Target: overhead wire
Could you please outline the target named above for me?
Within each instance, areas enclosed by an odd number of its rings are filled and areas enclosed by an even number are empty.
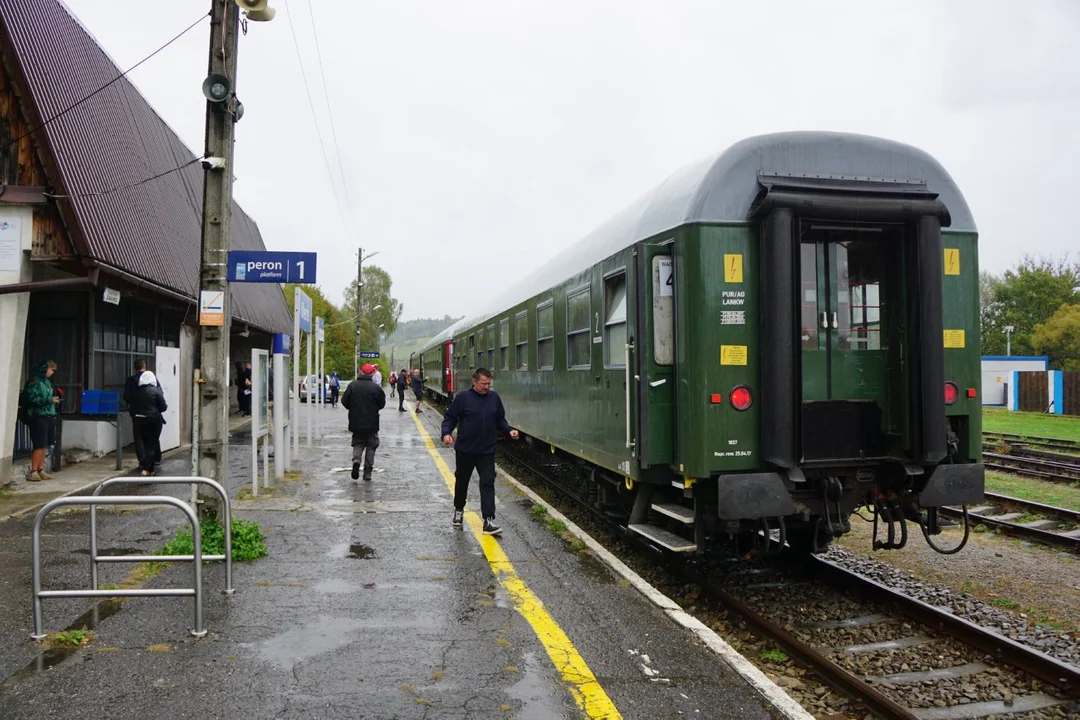
[[[153,181],[170,174],[179,171],[199,162],[205,158],[197,157],[187,162],[170,169],[157,174],[151,177],[122,186],[100,191],[93,191],[76,194],[66,194],[42,193],[50,198],[80,198],[99,197],[139,186]]]
[[[347,207],[351,212],[353,208],[348,187],[347,177],[345,172],[340,150],[340,146],[336,133],[336,126],[329,96],[322,58],[316,23],[313,10],[314,0],[308,0],[308,7],[312,25],[317,57],[323,89],[328,111],[335,151],[342,180]]]
[[[308,101],[324,161],[337,207],[342,220],[344,229],[346,234],[352,243],[350,228],[345,216],[335,182],[319,124],[304,66],[295,27],[292,21],[288,0],[283,1],[294,44]]]
[[[3,149],[5,151],[26,137],[31,135],[97,95],[161,52],[194,28],[211,15],[209,12],[200,17],[193,23],[163,45],[123,72],[105,84],[16,138],[8,142]]]

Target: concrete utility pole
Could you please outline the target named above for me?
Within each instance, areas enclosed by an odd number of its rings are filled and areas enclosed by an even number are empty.
[[[356,327],[354,357],[354,370],[353,379],[359,378],[359,355],[360,351],[361,311],[362,266],[363,258],[362,248],[358,248],[357,284],[355,300],[356,322]]]
[[[213,479],[231,491],[228,481],[229,390],[228,367],[230,355],[231,303],[227,274],[227,253],[229,249],[233,171],[239,7],[231,0],[212,0],[208,74],[224,76],[229,82],[230,95],[224,103],[218,105],[207,100],[205,158],[221,158],[220,162],[204,162],[205,171],[200,289],[222,294],[224,322],[221,326],[199,324],[199,356],[195,373],[197,388],[193,456],[194,474]],[[215,511],[219,519],[223,512],[219,498],[200,485],[199,498],[205,509]]]

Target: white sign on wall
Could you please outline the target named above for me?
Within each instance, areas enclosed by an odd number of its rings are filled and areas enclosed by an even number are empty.
[[[21,235],[21,218],[16,216],[0,216],[0,271],[18,272],[21,268],[21,254],[22,250]]]

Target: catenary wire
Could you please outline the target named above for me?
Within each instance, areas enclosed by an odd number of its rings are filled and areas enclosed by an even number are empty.
[[[124,190],[136,187],[150,182],[170,174],[181,170],[201,161],[203,157],[196,157],[189,161],[175,167],[139,181],[107,190],[95,191],[77,194],[62,194],[44,193],[47,197],[56,198],[81,198],[100,197]]]
[[[206,13],[166,43],[120,74],[96,90],[85,96],[8,143],[4,148],[4,152],[23,139],[51,123],[98,94],[161,52],[198,25],[211,14]]]
[[[344,229],[351,242],[351,235],[348,223],[345,216],[334,180],[332,171],[319,125],[315,108],[306,74],[294,25],[291,18],[288,0],[283,2],[294,43],[308,101],[325,165],[334,195],[335,202],[342,220]]]
[[[331,104],[328,93],[328,88],[325,76],[324,67],[321,56],[321,49],[318,37],[316,23],[313,10],[314,0],[308,0],[308,8],[311,19],[319,69],[331,127],[333,141],[343,185],[347,208],[352,211],[352,205],[346,176],[340,151],[340,146],[336,133],[336,126]]]

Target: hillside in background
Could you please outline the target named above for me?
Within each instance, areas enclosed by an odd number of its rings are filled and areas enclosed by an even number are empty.
[[[424,318],[407,321],[399,321],[395,332],[382,340],[382,349],[384,357],[389,361],[392,355],[394,364],[400,368],[407,366],[409,355],[418,350],[431,338],[460,319],[446,315],[442,318]]]

